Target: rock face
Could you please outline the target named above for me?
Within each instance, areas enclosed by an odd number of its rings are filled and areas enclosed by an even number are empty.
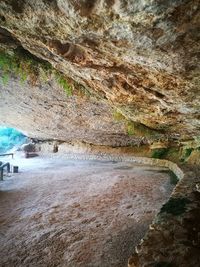
[[[199,0],[167,0],[140,1],[126,0],[79,0],[53,0],[49,1],[43,0],[34,1],[30,0],[2,0],[0,4],[1,47],[8,48],[20,45],[27,50],[38,57],[47,60],[57,69],[73,80],[95,92],[102,98],[106,100],[108,104],[99,104],[99,111],[108,122],[103,125],[97,120],[98,115],[91,114],[95,104],[84,100],[78,105],[73,98],[67,103],[57,99],[61,93],[55,90],[53,97],[50,87],[38,88],[26,93],[35,100],[31,102],[34,106],[27,108],[29,101],[20,108],[25,111],[23,121],[27,119],[29,110],[36,108],[40,115],[31,126],[25,126],[25,123],[19,120],[16,124],[26,131],[34,133],[28,129],[39,128],[38,132],[40,136],[68,139],[69,134],[66,130],[69,122],[79,114],[87,113],[88,119],[88,129],[99,133],[104,126],[104,132],[120,133],[122,128],[116,128],[110,120],[108,105],[116,107],[125,117],[154,129],[170,134],[178,134],[181,139],[199,135],[200,129],[200,102],[199,79],[200,19]],[[82,120],[77,119],[73,124],[71,131],[75,137],[82,136],[84,140],[88,133],[82,133]],[[4,96],[8,104],[4,109],[4,115],[11,114],[10,107],[12,102],[13,113],[18,103],[14,97]],[[64,116],[62,121],[55,122],[55,117]],[[52,117],[46,114],[45,108],[51,110]],[[102,142],[102,138],[95,137],[98,143]],[[23,89],[16,95],[23,98],[22,93]],[[71,110],[70,117],[67,109],[70,105]],[[5,121],[11,122],[10,115]],[[79,126],[79,134],[75,132]],[[37,100],[40,95],[40,101]]]
[[[176,266],[191,267],[199,265],[200,255],[200,237],[199,239],[200,228],[199,219],[200,209],[199,200],[200,202],[199,183],[199,167],[192,166],[192,168],[187,166],[186,168],[183,168],[184,176],[182,179],[177,185],[167,203],[162,206],[161,210],[150,226],[145,236],[141,242],[137,247],[133,257],[130,258],[128,267],[136,267],[147,266],[151,267],[156,266]]]
[[[67,141],[83,141],[88,143],[115,146],[125,146],[135,142],[137,140],[132,136],[127,135],[125,121],[115,121],[113,118],[113,111],[109,106],[93,97],[81,96],[74,95],[69,97],[53,80],[42,86],[38,85],[32,86],[27,82],[23,83],[13,78],[1,89],[0,105],[1,109],[0,116],[0,121],[3,123],[22,130],[29,137],[41,139],[53,139]]]

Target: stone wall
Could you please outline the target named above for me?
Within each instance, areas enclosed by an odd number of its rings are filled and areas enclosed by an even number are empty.
[[[166,160],[156,159],[143,157],[139,157],[123,155],[119,155],[102,153],[99,153],[95,155],[93,154],[67,154],[66,157],[70,159],[92,160],[115,161],[132,162],[146,165],[150,165],[162,167],[165,167],[172,171],[177,177],[180,181],[184,176],[184,175],[183,171],[178,167],[178,165],[170,161]]]
[[[137,147],[115,148],[103,146],[95,146],[87,144],[83,144],[82,142],[78,143],[72,143],[70,144],[65,142],[60,144],[57,142],[50,141],[48,142],[44,142],[37,144],[37,150],[43,153],[50,153],[54,151],[55,146],[58,146],[58,152],[64,154],[68,158],[72,159],[91,160],[106,160],[119,161],[134,162],[142,164],[153,165],[158,166],[165,167],[169,169],[176,175],[179,180],[183,178],[184,175],[182,170],[178,166],[178,165],[168,160],[164,160],[152,158],[150,158],[151,150],[146,146],[142,149],[141,149],[140,153],[136,151]],[[143,149],[149,157],[145,157],[139,156],[138,158],[137,154],[144,154]]]

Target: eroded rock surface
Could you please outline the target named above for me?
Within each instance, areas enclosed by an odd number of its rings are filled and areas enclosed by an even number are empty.
[[[122,121],[117,121],[113,119],[113,110],[105,103],[92,97],[74,95],[69,97],[66,94],[53,80],[47,84],[42,86],[39,85],[31,86],[27,83],[22,83],[13,78],[1,90],[0,105],[1,109],[0,116],[0,121],[10,125],[21,130],[30,137],[42,139],[53,139],[67,141],[82,141],[94,144],[114,146],[124,146],[133,144],[138,140],[131,136],[127,135],[126,122]]]
[[[112,0],[93,1],[57,0],[50,1],[40,0],[9,1],[3,0],[0,4],[0,22],[1,28],[8,31],[12,36],[3,37],[4,47],[18,43],[33,54],[48,61],[56,68],[64,73],[73,80],[96,92],[111,105],[117,107],[127,118],[155,129],[177,134],[181,137],[189,137],[198,135],[200,130],[199,97],[199,37],[200,21],[199,0],[186,1],[182,0],[170,1],[156,0],[152,1]],[[48,135],[48,131],[44,130],[44,134]]]
[[[147,233],[141,242],[141,244],[137,246],[136,251],[133,256],[129,261],[129,267],[134,267],[147,266],[151,267],[156,266],[172,266],[191,267],[199,265],[200,257],[200,223],[199,225],[200,206],[199,167],[192,166],[188,166],[183,168],[185,176],[183,178],[177,185],[172,194],[169,200],[161,209],[161,210],[154,220]]]

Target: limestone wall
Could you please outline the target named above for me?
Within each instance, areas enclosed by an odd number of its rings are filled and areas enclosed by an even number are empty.
[[[132,148],[129,147],[115,148],[104,146],[95,146],[87,144],[83,144],[82,142],[78,143],[73,143],[69,144],[69,143],[64,142],[58,145],[58,152],[63,154],[67,157],[72,159],[93,160],[104,160],[119,161],[134,162],[138,163],[158,166],[165,167],[169,168],[175,174],[179,180],[183,178],[184,175],[182,171],[178,166],[178,165],[168,160],[164,160],[151,158],[150,159],[151,151],[146,145],[138,152],[136,147]],[[41,151],[43,153],[52,153],[57,144],[56,140],[55,142],[43,142],[37,145],[37,151]],[[145,154],[150,157],[145,157],[137,156],[141,154]]]

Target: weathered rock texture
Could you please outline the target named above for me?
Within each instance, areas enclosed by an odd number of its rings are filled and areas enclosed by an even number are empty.
[[[198,266],[200,258],[200,225],[199,223],[200,207],[199,167],[189,166],[183,168],[184,176],[180,182],[178,183],[169,200],[163,207],[149,228],[149,230],[141,242],[137,247],[135,252],[129,260],[129,267],[134,267],[147,266],[151,267],[156,266],[169,266],[176,267],[174,266],[189,267]]]
[[[21,83],[13,78],[1,89],[0,106],[1,107],[0,118],[1,122],[23,130],[24,133],[30,137],[41,139],[51,139],[67,141],[82,141],[94,144],[114,146],[124,146],[132,144],[137,140],[134,137],[127,134],[125,121],[115,121],[113,118],[113,111],[109,106],[93,97],[81,96],[76,95],[68,97],[66,94],[53,80],[47,84],[42,86],[36,85],[30,87],[30,84],[26,83]]]
[[[72,0],[54,0],[50,1],[40,0],[36,1],[28,0],[2,0],[0,4],[0,24],[2,29],[0,38],[2,43],[2,47],[22,46],[33,54],[48,61],[55,67],[73,80],[94,91],[103,99],[107,100],[110,105],[116,107],[128,118],[154,129],[161,130],[169,134],[176,134],[183,138],[199,135],[200,125],[199,58],[199,47],[200,19],[199,0],[181,0],[165,1],[161,0],[147,1],[103,0],[99,1],[83,0],[78,1]],[[32,125],[40,129],[44,136],[49,136],[49,128],[56,129],[54,138],[57,138],[57,130],[66,140],[68,134],[62,124],[58,127],[40,108],[39,102],[42,106],[45,100],[42,94],[40,100],[35,102],[35,109],[41,110],[41,118]],[[51,109],[55,108],[55,115],[67,112],[63,106],[57,105],[52,108],[52,103],[46,103]],[[11,122],[14,118],[10,111],[5,109],[8,113],[6,121]],[[92,109],[93,103],[82,103],[80,110],[86,105],[92,105],[88,109]],[[13,111],[19,102],[13,102],[14,97],[12,97]],[[27,108],[23,108],[27,117],[29,108],[27,103]],[[34,98],[35,89],[28,94]],[[63,102],[63,105],[72,105],[71,99],[69,103]],[[46,99],[50,91],[46,90]],[[23,124],[22,129],[27,130]],[[9,98],[4,99],[9,103]],[[105,111],[105,106],[101,108]]]

